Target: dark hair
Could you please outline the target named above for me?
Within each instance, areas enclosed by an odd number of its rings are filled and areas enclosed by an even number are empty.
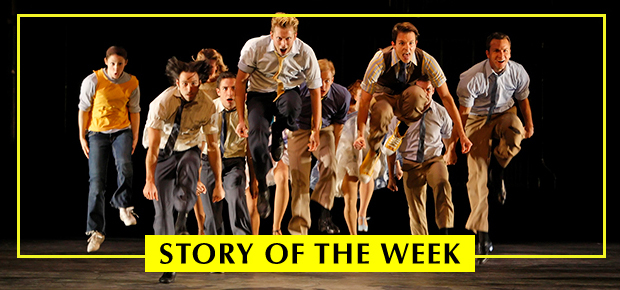
[[[218,77],[216,83],[216,87],[220,88],[219,87],[221,80],[228,78],[231,78],[236,79],[236,75],[233,72],[227,71],[224,72],[222,72]]]
[[[127,59],[127,52],[124,48],[117,46],[112,46],[108,48],[106,52],[106,59],[111,56],[114,55],[118,55],[124,58],[125,59]]]
[[[493,33],[487,37],[486,44],[486,50],[489,50],[491,41],[495,39],[501,40],[506,38],[511,45],[511,41],[509,36],[501,32],[495,32]]]
[[[424,74],[420,76],[417,80],[417,81],[428,82],[430,81],[430,77],[428,75]]]
[[[416,42],[418,39],[420,34],[419,33],[417,28],[412,24],[408,22],[400,22],[402,23],[398,23],[393,27],[392,32],[392,41],[396,43],[396,39],[399,32],[405,33],[414,32],[416,37]]]
[[[173,58],[168,59],[165,72],[168,77],[170,82],[174,85],[182,72],[194,72],[198,73],[201,82],[205,82],[209,77],[209,75],[212,69],[211,65],[206,61],[198,61],[186,62],[180,61],[175,57],[171,57]]]

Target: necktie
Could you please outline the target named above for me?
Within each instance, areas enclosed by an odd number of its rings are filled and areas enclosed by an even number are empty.
[[[188,103],[182,96],[181,99],[181,104],[178,109],[175,117],[175,121],[172,128],[170,135],[163,150],[163,154],[166,158],[172,155],[175,145],[180,129],[181,117],[184,106]]]
[[[424,160],[424,153],[425,133],[426,130],[425,125],[425,117],[429,110],[426,110],[423,114],[420,120],[419,127],[419,139],[417,157],[417,162],[421,164]]]
[[[496,108],[497,98],[497,75],[493,73],[489,77],[489,89],[488,94],[491,100],[489,111],[487,117],[485,124],[489,122],[493,113],[494,109]]]
[[[235,109],[229,110],[224,109],[222,112],[222,121],[220,135],[220,146],[221,156],[223,159],[224,155],[225,148],[224,148],[227,136],[227,129],[228,127],[227,122],[228,124],[227,115],[228,113],[236,111],[236,107]]]
[[[274,52],[275,54],[278,59],[278,69],[276,73],[277,74],[274,74],[273,78],[277,83],[277,95],[275,99],[272,101],[275,102],[284,92],[284,85],[282,81],[278,79],[278,78],[282,71],[283,65],[282,67],[283,60],[287,57],[285,56],[280,56],[275,50]]]
[[[404,63],[401,61],[399,61],[399,70],[397,80],[401,83],[405,83],[407,82],[406,77],[406,70],[408,65]]]

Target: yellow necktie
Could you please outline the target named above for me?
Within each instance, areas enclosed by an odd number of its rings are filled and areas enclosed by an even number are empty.
[[[275,54],[278,59],[279,65],[278,69],[276,73],[273,77],[273,78],[277,83],[277,95],[273,102],[276,102],[279,97],[284,93],[284,85],[282,81],[278,79],[283,67],[282,65],[283,61],[286,57],[287,56],[280,56],[275,50],[274,52]]]

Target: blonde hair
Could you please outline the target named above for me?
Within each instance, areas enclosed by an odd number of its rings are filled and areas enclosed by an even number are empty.
[[[287,28],[293,28],[294,32],[297,33],[299,22],[297,18],[293,17],[287,17],[283,16],[281,17],[277,16],[272,18],[271,23],[271,31],[274,32],[276,27]],[[275,14],[280,14],[285,15],[285,13],[279,12]]]
[[[318,61],[319,67],[321,72],[326,71],[331,71],[332,75],[335,75],[335,69],[332,61],[325,59],[321,59],[319,60]]]
[[[201,50],[197,53],[196,58],[192,57],[195,61],[199,61],[216,60],[217,72],[218,74],[224,72],[228,71],[228,67],[224,64],[222,55],[219,52],[212,48],[206,48]]]

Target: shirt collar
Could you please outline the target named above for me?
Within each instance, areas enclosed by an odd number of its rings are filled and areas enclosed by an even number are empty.
[[[218,97],[217,99],[213,100],[213,102],[216,108],[216,112],[221,113],[224,111],[226,111],[229,113],[237,111],[237,109],[236,107],[230,110],[227,110],[222,103],[220,98]]]
[[[506,69],[498,75],[492,68],[490,64],[490,61],[487,59],[485,64],[484,67],[486,77],[488,78],[493,74],[494,74],[499,77],[506,73],[506,71],[508,71],[511,64],[510,65],[510,61],[507,62]]]
[[[392,49],[391,52],[391,66],[394,66],[401,61],[399,59],[395,50],[396,49]],[[415,53],[414,51],[414,55],[409,63],[413,63],[414,66],[417,66],[417,58],[415,57]]]
[[[299,40],[300,39],[296,38],[291,49],[291,50],[285,57],[290,55],[294,55],[299,54],[301,45]],[[269,37],[269,42],[268,46],[266,50],[268,52],[272,52],[276,53],[273,41],[270,36],[266,36]]]

